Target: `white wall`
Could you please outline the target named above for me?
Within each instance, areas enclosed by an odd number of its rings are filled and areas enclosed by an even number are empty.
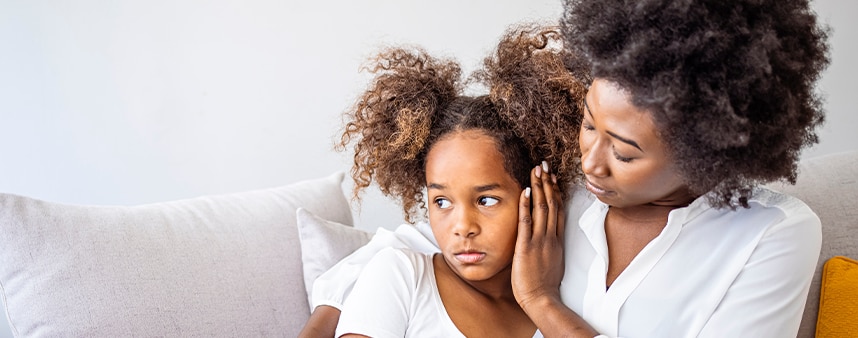
[[[359,66],[379,45],[393,43],[415,43],[441,55],[457,57],[469,71],[489,52],[507,25],[524,19],[554,20],[562,12],[559,0],[478,0],[468,1],[362,0],[331,2],[317,1],[227,0],[72,1],[0,0],[0,191],[59,202],[89,204],[136,204],[269,187],[349,169],[350,157],[330,150],[341,123],[340,114],[366,84],[366,75],[358,73]],[[849,16],[858,12],[858,3],[844,0],[821,0],[816,5],[821,17],[833,26],[833,61],[820,86],[827,94],[828,122],[821,131],[822,143],[805,153],[806,157],[858,148],[857,96],[849,91],[857,77],[856,22]],[[393,227],[401,221],[400,209],[376,193],[369,193],[357,221],[360,228]]]
[[[509,24],[528,18],[554,20],[562,12],[559,0],[507,1],[488,0],[456,1],[374,0],[326,1],[254,0],[113,0],[0,0],[0,192],[21,194],[50,201],[81,204],[137,204],[270,187],[350,169],[350,155],[331,151],[344,111],[365,86],[368,75],[357,72],[366,59],[383,44],[404,43],[420,44],[438,56],[452,56],[461,60],[466,71],[475,68]],[[356,221],[360,228],[394,227],[402,222],[401,210],[376,192],[368,194]],[[12,336],[5,320],[0,319],[0,337]]]
[[[0,18],[0,190],[60,202],[94,204],[136,204],[274,186],[350,168],[349,154],[331,151],[341,124],[340,117],[366,83],[367,75],[358,70],[370,54],[385,43],[417,43],[438,54],[457,57],[470,70],[489,52],[507,24],[526,18],[556,19],[561,9],[559,1],[413,1],[371,0],[330,2],[255,0],[251,1],[199,0],[171,1],[2,1]],[[381,215],[364,211],[360,223],[371,229],[379,225],[395,226],[401,218],[399,210],[371,193],[365,206],[371,210],[386,209]]]
[[[820,91],[824,93],[826,99],[827,121],[819,132],[820,143],[807,151],[803,154],[805,158],[849,150],[858,150],[858,97],[855,91],[855,82],[858,77],[858,25],[854,17],[858,12],[858,2],[850,0],[815,0],[812,4],[822,21],[828,24],[832,29],[830,37],[832,63],[823,75],[819,85]]]

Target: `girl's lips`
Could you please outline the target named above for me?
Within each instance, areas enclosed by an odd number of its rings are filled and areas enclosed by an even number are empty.
[[[468,264],[472,264],[477,263],[484,259],[486,255],[485,253],[477,252],[462,252],[454,254],[454,255],[457,260],[463,263]]]

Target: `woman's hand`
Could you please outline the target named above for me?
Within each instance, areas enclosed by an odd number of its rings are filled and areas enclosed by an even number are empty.
[[[560,297],[560,285],[565,270],[563,249],[565,226],[564,204],[554,178],[545,162],[531,171],[531,188],[525,189],[520,198],[519,221],[518,236],[512,266],[512,285],[514,296],[521,307],[536,325],[545,337],[593,337],[599,334],[576,313],[563,304]]]
[[[563,245],[565,226],[565,217],[560,193],[555,183],[556,178],[549,170],[547,163],[543,161],[542,165],[533,169],[531,173],[531,187],[523,192],[520,199],[518,236],[512,266],[512,286],[515,298],[521,307],[527,312],[530,305],[537,308],[546,303],[560,303],[559,288],[565,269],[563,251]]]

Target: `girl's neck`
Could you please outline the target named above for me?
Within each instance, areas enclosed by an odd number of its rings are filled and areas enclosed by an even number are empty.
[[[511,264],[494,276],[486,280],[474,281],[465,279],[453,270],[449,265],[443,255],[439,253],[434,255],[433,260],[435,267],[436,279],[443,278],[461,287],[463,291],[470,291],[483,297],[497,301],[515,301],[511,285]]]
[[[433,256],[434,269],[440,298],[449,317],[460,332],[466,336],[492,337],[505,336],[513,336],[526,337],[532,336],[537,329],[535,325],[521,308],[513,296],[510,282],[511,266],[503,270],[493,277],[483,281],[472,281],[466,280],[454,272],[447,264],[441,253]]]

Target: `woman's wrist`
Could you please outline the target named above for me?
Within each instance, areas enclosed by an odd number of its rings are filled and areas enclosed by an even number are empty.
[[[600,335],[587,322],[576,313],[563,304],[559,294],[545,293],[539,296],[530,298],[521,302],[520,305],[525,312],[537,326],[545,337],[553,337],[557,336],[570,337],[584,337],[591,338]]]
[[[524,311],[531,317],[531,313],[535,314],[556,306],[559,304],[565,308],[558,294],[547,292],[541,292],[543,293],[536,294],[521,300],[519,304]]]

